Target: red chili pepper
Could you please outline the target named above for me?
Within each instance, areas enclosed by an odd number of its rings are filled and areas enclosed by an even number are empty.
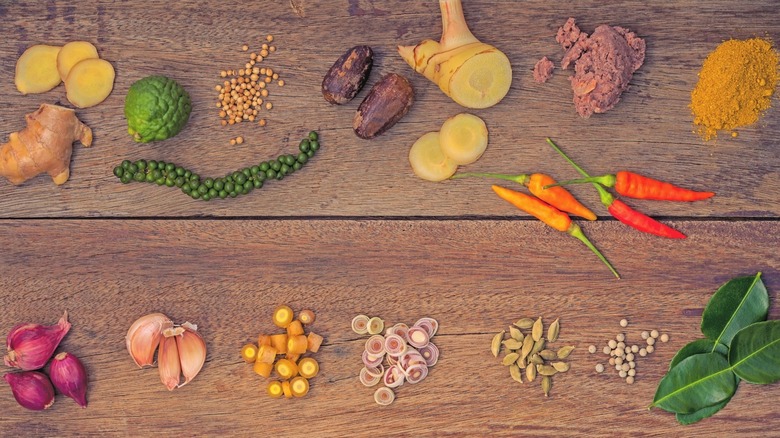
[[[605,175],[561,182],[556,184],[546,185],[545,188],[551,188],[571,184],[590,183],[597,183],[607,187],[614,187],[618,194],[628,197],[638,199],[678,201],[690,202],[707,199],[716,194],[712,192],[695,191],[683,188],[635,173],[626,171],[621,171],[614,175]]]
[[[535,217],[554,229],[564,232],[578,239],[596,254],[618,279],[620,277],[618,273],[600,252],[586,237],[579,226],[571,221],[570,217],[565,213],[537,198],[516,191],[493,185],[492,188],[498,196],[514,205],[518,208]]]
[[[555,185],[556,181],[549,175],[538,173],[530,174],[510,175],[494,173],[459,173],[452,176],[451,179],[455,179],[473,177],[493,178],[516,182],[527,187],[532,194],[560,210],[573,214],[592,221],[598,218],[593,212],[578,201],[574,197],[570,192],[562,187],[548,187]]]
[[[640,231],[663,237],[679,239],[683,239],[687,237],[680,232],[670,227],[659,222],[644,214],[633,209],[621,201],[616,199],[599,184],[594,182],[593,184],[599,192],[601,201],[608,209],[610,213],[614,217],[620,221]],[[588,174],[568,157],[549,137],[546,141],[581,174],[587,178],[591,178]]]

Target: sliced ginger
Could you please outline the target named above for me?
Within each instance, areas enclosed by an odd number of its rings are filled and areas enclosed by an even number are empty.
[[[62,80],[65,81],[72,67],[82,60],[99,58],[97,50],[91,43],[84,41],[74,41],[66,44],[62,47],[57,56],[56,63],[57,69]]]
[[[115,74],[113,66],[107,61],[100,59],[86,59],[79,62],[72,67],[65,81],[65,85],[68,99],[72,104],[80,108],[85,108],[97,105],[106,99],[113,89]]]
[[[13,184],[18,185],[43,172],[48,173],[56,185],[64,184],[69,177],[69,168],[73,142],[77,140],[86,146],[90,146],[92,141],[92,130],[77,119],[74,110],[54,105],[42,104],[38,110],[25,116],[27,126],[20,131],[9,134],[9,141],[0,147],[0,176],[4,176]]]
[[[450,158],[455,163],[459,165],[465,165],[470,164],[479,159],[486,149],[488,144],[488,131],[484,121],[480,118],[474,115],[466,113],[461,113],[445,121],[441,128],[440,135],[440,141],[442,152]]]
[[[440,0],[443,28],[441,41],[426,40],[415,46],[398,46],[398,52],[411,67],[438,85],[443,92],[464,107],[477,109],[490,107],[501,101],[508,92],[512,81],[512,71],[510,62],[505,54],[493,46],[480,42],[470,31],[464,18],[461,0]]]
[[[443,152],[440,143],[440,134],[437,132],[430,132],[425,134],[417,140],[411,148],[409,154],[409,160],[414,173],[419,177],[426,180],[435,182],[447,179],[453,175],[457,169],[457,164]]]
[[[22,94],[41,93],[51,90],[61,82],[61,78],[57,68],[57,58],[61,48],[57,46],[45,45],[33,45],[26,50],[19,58],[16,63],[15,80],[15,84],[17,88]]]

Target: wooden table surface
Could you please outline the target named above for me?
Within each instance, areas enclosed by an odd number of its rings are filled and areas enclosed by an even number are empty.
[[[103,104],[77,113],[95,132],[92,148],[75,147],[69,182],[59,188],[42,176],[17,187],[0,180],[0,334],[21,322],[53,323],[67,308],[74,326],[60,348],[82,358],[90,374],[89,407],[84,411],[62,396],[48,412],[29,412],[16,405],[8,387],[0,392],[0,435],[272,435],[276,436],[549,435],[780,435],[779,387],[742,384],[732,402],[713,418],[683,428],[667,412],[646,409],[673,354],[698,336],[701,310],[718,286],[733,277],[761,272],[770,294],[770,318],[780,317],[776,302],[780,288],[780,111],[772,107],[758,124],[707,143],[695,135],[688,103],[703,58],[727,38],[780,37],[779,13],[774,1],[572,2],[463,0],[466,17],[475,35],[507,52],[514,69],[512,89],[499,106],[474,112],[486,120],[491,143],[483,158],[464,171],[545,172],[561,180],[578,176],[543,140],[549,135],[593,174],[632,170],[690,187],[715,191],[716,198],[698,203],[630,202],[688,235],[687,241],[671,241],[631,231],[608,215],[590,186],[571,189],[600,216],[582,228],[624,276],[619,281],[580,243],[539,223],[495,197],[486,181],[425,182],[414,177],[406,157],[413,141],[463,109],[410,69],[395,52],[395,46],[438,37],[441,27],[437,1],[285,0],[231,4],[218,1],[0,1],[0,139],[23,127],[23,115],[45,103],[67,103],[63,86],[39,95],[20,96],[13,83],[15,60],[31,44],[90,40],[117,71],[114,91]],[[554,34],[570,15],[589,33],[601,23],[626,26],[647,40],[647,57],[616,109],[585,120],[574,112],[566,73],[558,71],[548,84],[534,84],[530,71],[539,57],[561,58]],[[441,359],[422,384],[401,386],[393,405],[379,408],[357,378],[364,339],[349,330],[350,319],[359,312],[409,324],[426,315],[438,319]],[[298,139],[314,128],[321,134],[322,150],[303,171],[243,197],[206,203],[189,199],[174,188],[119,183],[110,171],[123,160],[144,158],[176,163],[203,174],[219,175],[294,150]],[[263,382],[238,356],[240,346],[271,330],[270,313],[281,302],[318,313],[314,329],[326,337],[318,358],[322,367],[306,399],[276,400],[266,397]],[[198,324],[209,348],[206,365],[193,383],[170,393],[161,385],[155,369],[138,370],[124,348],[124,334],[135,317],[157,311]],[[576,345],[570,372],[555,379],[551,396],[544,399],[537,384],[517,385],[487,349],[492,335],[522,316],[562,320],[561,343]],[[276,89],[266,128],[248,124],[221,128],[215,106],[219,70],[239,67],[266,36],[273,33],[278,51],[266,61],[287,83]],[[126,132],[123,97],[134,80],[162,73],[179,81],[193,97],[193,115],[182,134],[161,143],[135,144]],[[408,115],[386,134],[372,141],[358,140],[351,128],[354,111],[374,81],[392,71],[410,78],[417,100]],[[619,319],[629,319],[628,338],[655,327],[672,338],[639,363],[636,384],[628,386],[613,374],[596,375],[594,365],[602,358],[585,351],[620,332]],[[321,99],[320,82],[339,54],[357,43],[374,47],[376,65],[366,88],[352,103],[334,108]],[[244,136],[243,145],[229,146],[230,137]]]

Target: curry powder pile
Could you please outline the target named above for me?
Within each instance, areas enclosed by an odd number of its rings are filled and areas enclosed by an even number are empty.
[[[732,136],[736,136],[736,128],[756,123],[764,111],[769,108],[777,81],[778,71],[778,54],[767,40],[758,37],[746,40],[729,40],[722,43],[706,58],[701,69],[698,82],[691,94],[691,108],[698,131],[704,140],[710,140],[716,137],[718,131],[732,131]]]

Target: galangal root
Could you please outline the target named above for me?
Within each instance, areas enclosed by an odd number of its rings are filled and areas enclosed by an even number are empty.
[[[0,147],[0,174],[14,185],[19,185],[43,172],[48,173],[55,184],[60,185],[69,179],[69,169],[73,142],[77,140],[88,148],[92,142],[92,130],[80,121],[73,110],[56,105],[42,104],[38,110],[25,116],[27,125],[23,130],[9,134],[9,141]]]

